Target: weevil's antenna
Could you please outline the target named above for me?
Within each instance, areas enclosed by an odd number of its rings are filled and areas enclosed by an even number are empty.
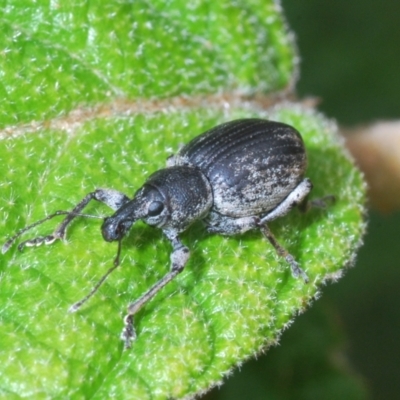
[[[122,236],[118,241],[118,245],[117,254],[114,260],[114,266],[117,267],[120,263],[120,258],[121,250]]]
[[[71,313],[75,312],[94,295],[100,287],[112,272],[120,265],[120,261],[121,247],[122,237],[118,242],[118,246],[117,255],[115,259],[114,260],[113,267],[110,268],[101,278],[89,293],[83,298],[79,301],[73,304],[67,311]]]
[[[103,217],[93,215],[77,213],[67,211],[59,210],[52,214],[51,214],[44,218],[24,228],[19,231],[13,236],[8,240],[6,242],[2,247],[2,254],[6,253],[15,241],[19,237],[24,233],[29,230],[57,216],[62,215],[82,216],[83,217],[103,219]]]

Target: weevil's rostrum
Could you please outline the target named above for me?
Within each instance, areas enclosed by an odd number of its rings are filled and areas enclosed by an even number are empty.
[[[167,167],[152,174],[132,198],[112,189],[98,189],[88,194],[70,211],[59,211],[21,230],[7,241],[2,249],[3,254],[21,234],[44,221],[61,214],[67,215],[51,235],[31,239],[21,243],[18,247],[48,244],[65,237],[67,227],[76,216],[85,216],[81,211],[93,199],[104,203],[115,211],[113,215],[104,219],[101,229],[105,241],[118,241],[119,245],[114,267],[110,269],[89,294],[71,307],[69,311],[75,311],[92,296],[108,275],[118,264],[122,239],[137,220],[142,220],[149,225],[160,228],[172,245],[170,271],[138,299],[129,305],[124,327],[121,337],[128,349],[136,336],[133,317],[161,289],[184,269],[190,254],[189,249],[180,241],[179,234],[185,230],[196,220],[202,220],[208,232],[226,235],[235,235],[254,229],[259,229],[279,253],[290,265],[294,277],[301,277],[307,283],[308,277],[295,260],[277,241],[267,226],[268,222],[287,214],[292,208],[299,205],[306,210],[310,204],[324,205],[324,200],[309,202],[307,196],[312,187],[310,180],[304,177],[307,163],[305,148],[300,134],[292,127],[282,123],[258,119],[241,119],[222,124],[194,138],[175,155],[167,159]]]

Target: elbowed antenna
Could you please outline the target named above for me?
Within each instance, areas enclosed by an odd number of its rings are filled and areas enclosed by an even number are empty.
[[[85,217],[92,218],[103,219],[103,217],[86,214],[77,213],[59,210],[52,214],[51,214],[44,218],[22,229],[9,239],[8,239],[2,247],[2,254],[5,254],[16,240],[23,234],[29,230],[57,216],[62,215],[80,216]],[[24,244],[30,241],[21,243],[22,244],[18,246],[19,250],[22,250]]]
[[[101,230],[104,240],[108,242],[118,241],[118,247],[116,256],[113,265],[99,280],[89,293],[80,300],[72,305],[67,311],[71,313],[75,312],[95,294],[111,273],[120,265],[120,258],[123,239],[134,223],[139,219],[143,218],[146,214],[143,209],[146,208],[147,202],[140,198],[135,198],[127,202],[122,206],[110,217],[104,218]]]
[[[149,213],[157,213],[161,212],[164,207],[157,197],[154,202],[154,197],[138,196],[123,205],[110,217],[105,218],[101,228],[103,239],[109,242],[118,241],[118,247],[116,256],[114,260],[114,264],[100,279],[88,294],[80,300],[72,305],[67,311],[71,313],[75,312],[93,296],[98,290],[108,277],[120,264],[121,246],[122,240],[135,222],[140,219],[144,218]],[[154,188],[149,190],[154,192]]]
[[[118,247],[117,254],[114,260],[114,264],[100,279],[89,293],[79,301],[73,304],[67,311],[71,313],[75,312],[94,295],[100,287],[112,272],[120,265],[120,261],[121,247],[122,238],[121,237],[118,241]]]

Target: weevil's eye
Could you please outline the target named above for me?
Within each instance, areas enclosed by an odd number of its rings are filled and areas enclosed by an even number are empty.
[[[162,202],[158,201],[154,201],[149,205],[148,212],[148,216],[150,216],[150,217],[159,215],[163,210],[164,209],[164,205]]]

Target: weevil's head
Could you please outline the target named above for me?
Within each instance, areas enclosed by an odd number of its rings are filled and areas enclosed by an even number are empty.
[[[105,241],[120,241],[127,233],[134,222],[140,219],[149,225],[161,228],[164,232],[177,233],[184,231],[195,220],[203,218],[209,211],[212,205],[212,192],[209,182],[199,169],[188,166],[174,166],[154,172],[146,182],[136,193],[133,199],[123,205],[110,217],[105,219],[102,226],[102,233]]]
[[[166,223],[169,215],[165,200],[158,189],[146,183],[142,188],[137,191],[133,199],[129,201],[122,206],[110,217],[104,219],[101,229],[104,240],[109,241],[120,241],[127,233],[135,222],[140,219],[149,225],[161,227]]]

